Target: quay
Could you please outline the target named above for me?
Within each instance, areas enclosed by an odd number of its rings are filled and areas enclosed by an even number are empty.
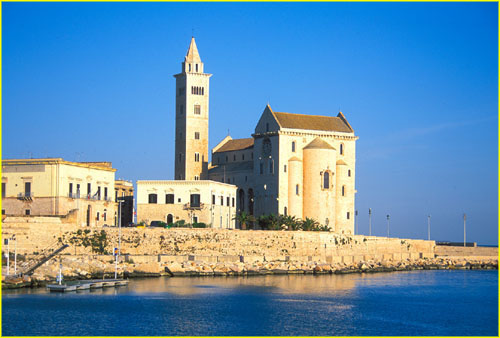
[[[101,288],[108,287],[127,286],[129,281],[124,279],[105,279],[101,280],[87,280],[71,282],[64,284],[51,284],[46,287],[52,292],[68,292],[82,290],[96,289]]]

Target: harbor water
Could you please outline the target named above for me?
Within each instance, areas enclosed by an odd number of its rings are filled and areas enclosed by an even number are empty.
[[[234,277],[158,278],[132,279],[128,286],[63,293],[50,293],[45,288],[4,290],[2,294],[2,336],[169,336],[173,335],[234,336],[303,336],[366,336],[392,335],[403,336],[498,336],[498,271],[433,270],[386,273],[337,275],[297,275]]]

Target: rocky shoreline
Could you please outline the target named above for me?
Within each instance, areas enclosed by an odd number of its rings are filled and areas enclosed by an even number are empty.
[[[163,276],[172,277],[230,276],[275,275],[298,274],[336,274],[369,273],[422,270],[498,270],[498,258],[486,259],[437,257],[430,259],[426,258],[413,260],[409,259],[401,261],[365,261],[350,264],[342,263],[330,264],[323,262],[278,261],[247,263],[211,263],[196,261],[155,263],[145,263],[135,264],[131,262],[120,262],[117,267],[119,277],[128,278],[157,277]],[[70,257],[63,257],[61,263],[63,267],[62,271],[65,281],[106,278],[114,278],[115,264],[111,258],[106,260],[87,257]],[[59,262],[53,261],[39,268],[32,276],[16,277],[8,277],[2,276],[2,289],[8,289],[26,287],[41,287],[54,282],[59,272]]]

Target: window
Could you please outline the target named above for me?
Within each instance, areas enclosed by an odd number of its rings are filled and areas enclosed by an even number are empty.
[[[247,182],[247,176],[245,176],[245,182]]]
[[[294,140],[292,143],[292,152],[295,152],[296,144]]]
[[[108,196],[108,189],[106,186],[104,189],[104,200],[107,200]]]
[[[151,204],[156,204],[157,202],[157,194],[149,194],[148,197],[148,203]]]
[[[174,199],[174,194],[166,194],[166,204],[174,204],[175,198]]]
[[[284,210],[284,215],[287,216],[287,208],[285,205]]]
[[[194,114],[199,115],[201,114],[201,109],[200,105],[195,105],[194,108]]]
[[[227,178],[227,183],[230,184],[231,182],[230,178]]]
[[[196,174],[194,178],[195,182],[197,180],[199,180],[199,176],[197,175]]]
[[[198,223],[198,216],[193,216],[193,223],[196,223],[194,224]]]
[[[77,184],[76,187],[76,192],[79,198],[80,192],[80,184]]]
[[[343,155],[344,153],[344,146],[342,142],[340,145],[340,155]]]
[[[197,73],[198,71],[198,64],[195,65],[196,71]]]
[[[202,93],[200,94],[204,95],[204,87],[200,88],[202,89]]]
[[[195,162],[199,162],[200,157],[199,154],[200,153],[195,153]]]
[[[215,195],[212,195],[212,204],[215,205],[216,203],[216,199]]]
[[[269,123],[266,123],[266,132],[269,132]]]
[[[26,196],[30,196],[31,192],[31,182],[25,182],[25,192]]]
[[[188,65],[189,72],[191,72],[191,64]]]
[[[179,112],[182,116],[184,113],[184,105],[182,104],[180,104],[179,108]]]
[[[191,194],[190,197],[190,206],[193,207],[200,207],[200,194]]]
[[[2,182],[2,197],[3,199],[6,195],[6,183],[4,182]]]
[[[31,216],[31,210],[30,209],[26,209],[25,211],[25,215],[29,216],[30,214]]]
[[[181,203],[181,198],[178,198],[178,203]]]
[[[342,196],[345,196],[345,186],[342,186]]]
[[[270,174],[274,174],[274,161],[273,159],[269,159],[269,172]]]
[[[287,172],[287,165],[284,165],[284,172]]]
[[[97,211],[96,220],[99,221],[100,217],[100,213],[98,212]]]
[[[230,197],[227,197],[226,200],[226,205],[229,206],[230,206]]]
[[[235,207],[235,199],[233,196],[232,201],[232,207]]]
[[[242,161],[246,160],[245,159],[245,155],[243,153],[242,155]]]
[[[91,195],[91,183],[88,183],[87,186],[87,196],[90,197]]]
[[[228,161],[228,156],[226,154],[225,160],[226,158],[226,164]]]
[[[236,155],[233,155],[233,161],[236,161]]]
[[[118,201],[118,192],[116,189],[115,194],[115,201]]]
[[[223,197],[222,195],[220,198],[220,204],[222,207],[224,203],[222,202],[224,202]]]
[[[198,140],[200,139],[200,133],[199,132],[195,132],[195,139]]]
[[[172,214],[168,214],[167,217],[167,224],[172,224],[173,222],[173,216]]]
[[[182,153],[179,153],[179,162],[182,162]]]
[[[69,183],[69,194],[72,195],[73,189],[73,184],[71,183]]]
[[[350,212],[347,212],[347,219],[350,219]]]
[[[107,215],[107,211],[105,208],[103,215],[103,220],[106,221]]]
[[[260,163],[260,174],[262,175],[264,170],[263,163]]]
[[[6,214],[5,209],[2,209],[2,215],[5,215]]]
[[[297,183],[296,188],[296,195],[299,195],[299,186]]]
[[[323,177],[323,188],[325,189],[329,189],[330,186],[329,181],[329,172],[324,172]]]
[[[97,197],[100,201],[101,197],[101,187],[98,187],[97,190]]]
[[[348,173],[348,177],[351,177],[351,171],[349,168]]]
[[[253,161],[253,153],[251,153],[251,158]]]

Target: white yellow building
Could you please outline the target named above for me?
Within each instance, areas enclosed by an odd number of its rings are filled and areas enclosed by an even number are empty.
[[[2,159],[2,214],[9,216],[63,216],[76,215],[77,223],[82,226],[97,226],[105,224],[111,224],[115,223],[116,204],[114,200],[114,193],[115,171],[110,162],[74,162],[66,161],[61,158],[47,158],[43,159]]]
[[[240,139],[224,138],[212,151],[212,162],[208,164],[209,81],[211,74],[206,74],[194,38],[192,38],[180,73],[175,75],[176,87],[175,181],[138,181],[138,220],[161,220],[182,218],[187,221],[184,209],[194,191],[205,191],[204,202],[210,207],[199,211],[198,220],[216,227],[224,227],[231,214],[244,211],[255,216],[266,214],[277,214],[292,215],[300,219],[311,218],[339,233],[354,233],[355,171],[355,144],[357,137],[344,115],[340,113],[336,116],[320,116],[274,112],[268,104],[256,126],[251,138]],[[231,209],[214,216],[210,208],[218,203],[210,203],[211,190],[217,187],[212,181],[223,182],[228,190],[229,198],[234,198],[231,189],[237,190],[235,205],[223,206]],[[182,202],[167,203],[163,196],[168,196],[169,191],[175,191],[175,196],[182,196]],[[156,202],[150,202],[149,196],[156,196]]]
[[[256,127],[252,138],[242,139],[225,138],[212,150],[212,162],[209,171],[209,179],[238,185],[238,212],[245,211],[255,215],[270,214],[292,215],[302,219],[312,218],[339,233],[354,233],[355,171],[355,142],[358,138],[342,113],[335,116],[320,116],[275,112],[267,105]]]
[[[137,221],[149,224],[153,221],[161,221],[170,224],[182,220],[189,224],[198,223],[205,223],[207,226],[215,228],[235,228],[235,223],[234,218],[236,214],[236,186],[207,180],[199,181],[192,181],[176,180],[174,181],[137,181],[137,212],[138,216]]]

